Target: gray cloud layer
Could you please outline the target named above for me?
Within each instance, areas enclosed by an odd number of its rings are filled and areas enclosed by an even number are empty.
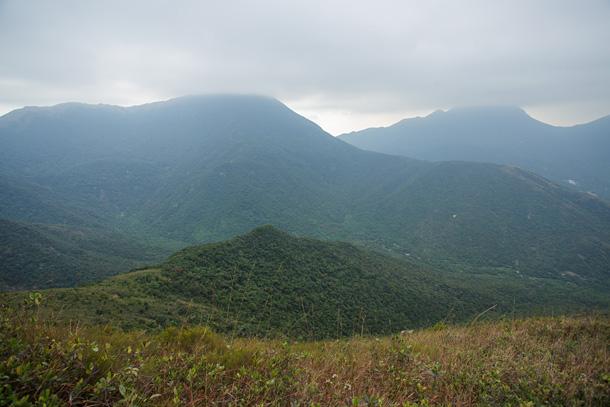
[[[576,2],[563,0],[461,1],[444,0],[406,1],[378,0],[374,2],[329,0],[302,2],[264,0],[186,1],[54,1],[0,0],[0,45],[3,53],[0,68],[0,112],[27,105],[45,105],[68,101],[130,105],[195,93],[259,93],[276,97],[336,134],[370,125],[386,125],[406,116],[463,105],[516,104],[526,108],[533,115],[560,125],[587,121],[610,113],[610,2],[605,0]]]

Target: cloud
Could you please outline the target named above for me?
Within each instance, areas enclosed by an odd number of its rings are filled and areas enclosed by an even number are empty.
[[[610,37],[610,7],[607,1],[527,1],[495,2],[471,0],[390,1],[364,2],[332,0],[303,2],[227,0],[223,2],[175,1],[38,1],[0,0],[0,44],[4,54],[0,70],[0,107],[76,101],[130,105],[195,93],[259,93],[274,96],[300,111],[329,121],[320,125],[334,133],[359,129],[355,127],[459,105],[514,104],[551,115],[555,105],[563,113],[554,120],[576,120],[589,120],[610,113],[610,51],[605,41]]]

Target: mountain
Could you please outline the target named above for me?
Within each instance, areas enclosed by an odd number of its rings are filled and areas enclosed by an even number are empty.
[[[117,274],[145,264],[160,263],[173,251],[167,246],[147,242],[117,233],[104,230],[64,225],[31,224],[12,221],[0,218],[0,261],[3,269],[0,275],[0,292],[30,289],[39,289],[57,287],[67,287]]]
[[[105,216],[114,218],[113,227],[141,232],[142,228],[174,238],[203,242],[230,237],[272,220],[279,224],[301,222],[301,227],[314,229],[307,218],[317,218],[319,223],[332,222],[322,202],[336,206],[337,191],[330,188],[359,173],[353,162],[359,154],[367,161],[382,159],[358,151],[330,137],[316,125],[297,115],[275,100],[257,97],[217,97],[186,98],[128,109],[70,104],[9,114],[0,121],[0,138],[3,144],[2,158],[12,172],[73,201],[96,208]],[[18,220],[48,222],[45,218],[27,217]],[[20,201],[2,209],[23,206]]]
[[[291,111],[275,99],[255,96],[199,96],[127,108],[99,105],[66,104],[47,108],[25,108],[0,117],[0,180],[9,192],[0,207],[0,215],[12,221],[91,228],[115,233],[142,244],[157,242],[164,247],[222,241],[270,223],[293,235],[352,242],[360,246],[382,250],[416,263],[465,274],[510,275],[572,283],[576,281],[596,282],[601,286],[610,279],[610,202],[559,186],[531,172],[511,166],[451,161],[434,163],[361,150],[327,134],[315,124]],[[6,271],[19,276],[15,268]]]
[[[458,108],[447,111],[437,111],[428,116],[403,120],[387,128],[373,128],[341,135],[341,139],[362,149],[432,161],[458,160],[513,165],[528,169],[561,185],[572,187],[582,191],[594,193],[606,199],[610,199],[610,160],[606,159],[610,152],[610,115],[590,123],[571,127],[554,127],[531,118],[522,109],[514,107],[487,107],[483,108]]]
[[[472,318],[495,304],[502,313],[549,312],[575,312],[583,306],[605,309],[610,304],[606,294],[591,295],[590,283],[576,280],[569,287],[563,282],[541,282],[534,285],[515,274],[496,276],[483,275],[469,276],[421,267],[389,255],[361,249],[345,242],[329,242],[307,238],[296,238],[270,225],[265,225],[228,241],[184,248],[173,254],[166,262],[149,269],[143,269],[95,282],[77,289],[56,289],[43,292],[57,322],[78,319],[83,323],[103,325],[113,320],[125,329],[158,330],[167,326],[207,323],[218,332],[233,332],[239,335],[252,336],[282,335],[305,339],[351,336],[355,333],[377,334],[398,332],[408,328],[431,326],[449,317],[457,322]],[[6,295],[14,301],[22,302],[22,294]]]

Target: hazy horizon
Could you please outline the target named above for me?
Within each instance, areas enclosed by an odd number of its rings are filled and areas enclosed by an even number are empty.
[[[387,120],[383,120],[376,116],[375,120],[370,126],[357,128],[335,133],[332,133],[324,128],[321,124],[294,109],[290,106],[286,104],[287,107],[317,124],[330,134],[336,137],[340,135],[372,128],[388,127],[401,121],[407,119],[411,119],[421,117],[425,117],[438,111],[442,111],[446,112],[454,109],[471,108],[479,109],[490,108],[519,108],[525,111],[526,114],[536,120],[557,127],[569,127],[577,125],[584,124],[609,116],[610,114],[605,115],[583,122],[571,122],[567,124],[558,124],[546,121],[543,119],[532,114],[526,109],[520,106],[514,105],[472,105],[456,106],[444,109],[436,109],[413,116],[406,117],[402,117],[398,114],[392,115],[388,115]],[[40,107],[44,108],[51,107],[63,104],[76,103],[80,103],[93,106],[100,105],[117,106],[127,108],[152,103],[163,102],[174,98],[164,100],[155,100],[139,104],[131,105],[122,105],[103,103],[90,103],[74,101],[68,101],[50,105],[37,105],[23,106],[4,112],[0,110],[0,117],[1,117],[13,111],[31,107]],[[269,96],[267,95],[259,95],[262,96]]]
[[[524,0],[500,3],[471,0],[457,3],[447,0],[424,2],[381,1],[372,3],[337,0],[294,3],[271,0],[211,3],[183,0],[171,3],[135,0],[128,3],[111,0],[103,2],[37,1],[1,0],[0,5],[0,43],[4,52],[0,71],[0,114],[25,106],[46,106],[66,102],[100,103],[125,106],[136,105],[192,94],[229,93],[252,93],[273,96],[334,135],[374,127],[387,126],[402,119],[461,106],[518,105],[538,120],[561,127],[585,123],[610,114],[610,49],[605,42],[610,36],[610,3],[602,0],[589,0],[577,3],[564,0],[531,2]]]

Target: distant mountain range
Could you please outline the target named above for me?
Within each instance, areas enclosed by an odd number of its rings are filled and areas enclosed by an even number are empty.
[[[610,115],[590,123],[571,127],[555,127],[533,119],[518,107],[486,107],[482,108],[458,108],[447,111],[437,111],[425,117],[406,119],[386,128],[372,128],[338,136],[343,140],[362,149],[432,161],[458,160],[513,165],[528,169],[559,184],[595,194],[610,200]]]
[[[179,247],[225,240],[270,223],[292,235],[353,242],[360,247],[384,251],[416,264],[465,275],[514,276],[538,285],[550,281],[604,291],[610,279],[610,202],[557,185],[527,170],[512,166],[456,161],[435,163],[362,150],[328,134],[275,99],[253,96],[205,96],[184,98],[128,108],[100,105],[66,104],[45,108],[24,108],[0,117],[0,216],[6,219],[0,253],[4,253],[3,290],[44,285],[51,277],[53,249],[64,253],[63,259],[75,258],[78,267],[54,267],[55,286],[71,286],[95,279],[104,258],[129,266],[154,262]],[[59,224],[68,236],[77,236],[81,228],[99,231],[99,251],[90,243],[86,252],[79,252],[77,240],[66,238],[64,246],[42,240],[37,249],[25,248],[25,239],[7,237],[7,229],[36,238],[53,230]],[[138,256],[130,250],[115,250],[108,243],[114,239],[138,246]],[[27,252],[42,260],[25,267],[18,254]]]

